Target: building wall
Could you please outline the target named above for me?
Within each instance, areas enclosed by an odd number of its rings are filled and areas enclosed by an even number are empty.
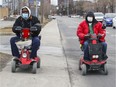
[[[5,8],[1,7],[0,8],[0,19],[3,19],[4,17],[8,17],[8,8],[4,7]]]
[[[115,14],[116,12],[116,0],[115,1]]]

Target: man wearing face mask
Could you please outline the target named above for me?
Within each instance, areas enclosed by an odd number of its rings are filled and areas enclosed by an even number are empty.
[[[103,30],[103,26],[101,22],[99,22],[96,20],[93,12],[88,12],[85,18],[85,20],[80,23],[77,29],[77,35],[79,38],[80,44],[83,45],[84,57],[85,60],[90,60],[89,57],[89,52],[88,43],[88,39],[90,36],[90,34],[94,34],[94,33],[99,36],[97,37],[100,37],[100,39],[99,39],[103,46],[102,47],[103,52],[106,54],[107,48],[107,43],[106,45],[105,40],[106,32],[104,28]]]
[[[16,35],[16,36],[11,38],[10,41],[12,54],[14,57],[19,58],[20,57],[18,48],[17,47],[15,43],[16,41],[20,39],[20,31],[15,30],[18,28],[22,28],[20,29],[25,28],[29,28],[29,29],[33,27],[33,29],[37,30],[33,32],[32,31],[31,37],[32,35],[32,51],[30,55],[30,57],[33,61],[33,58],[37,57],[37,50],[38,50],[40,45],[40,41],[38,36],[41,30],[40,22],[37,17],[31,15],[31,13],[30,9],[26,6],[24,6],[21,10],[21,12],[20,10],[21,16],[18,18],[17,18],[13,26],[12,30]]]

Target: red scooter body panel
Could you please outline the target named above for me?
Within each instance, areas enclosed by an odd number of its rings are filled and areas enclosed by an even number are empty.
[[[27,39],[28,39],[30,35],[30,31],[29,28],[26,28],[22,30],[22,38]]]
[[[87,61],[82,58],[81,59],[82,62],[81,64],[85,63],[83,64],[93,65],[91,64],[96,64],[101,65],[106,63],[106,60],[100,61],[99,61],[96,59],[97,60]]]
[[[28,65],[32,63],[33,62],[30,58],[30,53],[27,49],[27,51],[22,50],[22,52],[20,56],[21,56],[19,59],[22,64],[24,65]],[[40,59],[41,58],[37,57],[33,59],[37,62],[41,61],[40,60]],[[27,54],[27,57],[23,57],[24,52],[25,53]]]
[[[30,58],[30,51],[29,50],[24,48],[24,49],[21,50],[21,52],[19,60],[20,61],[22,65],[29,65],[33,62]],[[30,29],[29,28],[26,28],[22,29],[22,37],[24,40],[29,39],[30,35]],[[37,57],[33,59],[37,62],[41,60],[39,59],[41,58]],[[23,57],[24,52],[27,56],[25,57]]]

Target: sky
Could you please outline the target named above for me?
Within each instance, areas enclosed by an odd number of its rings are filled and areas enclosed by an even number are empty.
[[[57,5],[58,4],[57,0],[51,0],[51,4]]]
[[[0,0],[0,5],[2,5],[2,0]]]

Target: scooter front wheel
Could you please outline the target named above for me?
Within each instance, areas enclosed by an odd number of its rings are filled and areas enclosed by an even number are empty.
[[[13,73],[16,72],[16,62],[17,61],[13,60],[11,65],[12,65],[11,69]]]
[[[32,73],[35,74],[36,74],[37,70],[37,62],[34,62],[32,66]]]
[[[82,74],[84,77],[87,73],[87,68],[86,64],[82,64],[81,69],[82,67]]]
[[[107,75],[108,75],[108,73],[107,64],[104,64],[103,71],[104,69],[104,74]]]

